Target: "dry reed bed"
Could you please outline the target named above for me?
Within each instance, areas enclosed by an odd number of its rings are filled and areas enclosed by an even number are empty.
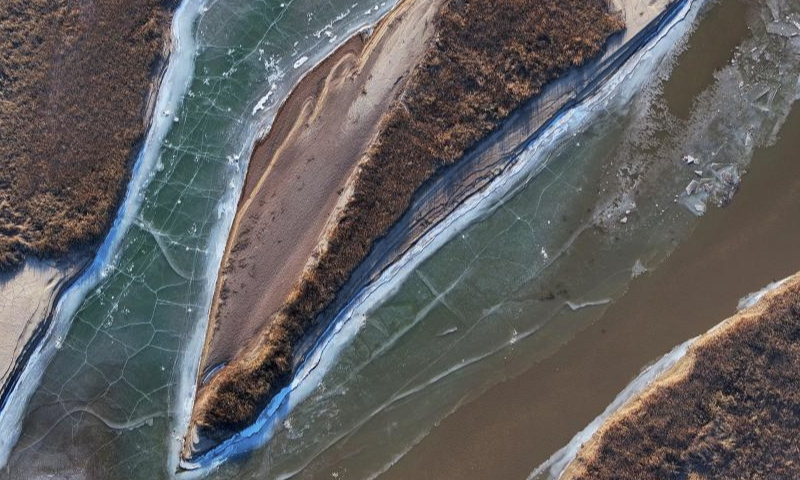
[[[797,277],[764,304],[728,321],[720,332],[707,335],[690,352],[680,370],[657,383],[633,404],[620,413],[594,440],[588,452],[580,454],[566,478],[572,480],[686,479],[692,480],[742,478],[755,479],[800,479],[800,376],[800,282]]]
[[[148,91],[168,36],[169,17],[176,0],[3,0],[0,4],[0,270],[17,266],[28,255],[43,257],[59,256],[74,248],[95,243],[107,229],[121,197],[128,174],[132,150],[144,134],[144,115]]]
[[[385,234],[409,206],[413,193],[436,173],[457,161],[467,150],[500,125],[509,114],[539,92],[545,84],[599,53],[608,37],[623,28],[622,20],[610,11],[605,0],[449,0],[436,16],[437,37],[410,78],[403,95],[384,117],[378,138],[369,151],[356,179],[354,192],[315,267],[301,280],[294,293],[259,338],[199,391],[193,421],[201,437],[220,441],[253,422],[275,393],[291,379],[293,347],[316,322],[317,315],[327,307],[358,264],[366,257],[375,241]]]

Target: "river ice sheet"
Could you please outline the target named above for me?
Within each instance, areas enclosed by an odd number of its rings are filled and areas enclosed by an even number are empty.
[[[797,7],[789,2],[764,2],[752,6],[751,31],[694,102],[691,117],[678,120],[669,113],[661,91],[694,25],[693,18],[714,2],[692,1],[660,43],[652,45],[590,102],[563,116],[493,187],[448,219],[402,261],[355,299],[340,317],[316,356],[296,378],[281,408],[276,402],[264,424],[268,443],[240,462],[223,466],[215,473],[221,478],[272,476],[283,478],[370,478],[388,469],[445,416],[493,384],[513,376],[552,353],[560,343],[604,312],[606,301],[621,296],[632,277],[654,268],[693,229],[701,204],[705,210],[726,203],[735,190],[755,149],[772,143],[797,95],[798,42],[769,31],[771,23],[796,19]],[[687,154],[699,159],[690,168],[683,159]],[[700,183],[689,195],[685,188],[693,179]],[[573,311],[569,305],[593,305]]]
[[[86,478],[163,478],[174,472],[179,440],[190,405],[196,365],[219,260],[256,135],[269,124],[279,102],[303,74],[337,45],[331,39],[344,38],[381,17],[394,3],[307,0],[277,1],[210,0],[185,2],[175,14],[173,24],[173,52],[158,98],[152,122],[122,208],[92,266],[60,300],[53,327],[25,371],[1,419],[5,432],[1,453],[9,459],[3,475],[9,478],[32,478],[38,474],[54,473]]]
[[[245,458],[226,463],[210,474],[217,478],[319,477],[334,474],[367,479],[390,467],[448,413],[493,384],[545,357],[563,340],[606,308],[600,304],[573,311],[567,302],[585,304],[619,297],[635,271],[653,268],[696,223],[697,204],[724,203],[755,148],[772,141],[798,92],[798,37],[791,35],[791,24],[800,18],[796,1],[770,0],[756,4],[751,36],[737,50],[735,59],[716,74],[715,83],[699,96],[691,118],[681,123],[664,114],[658,86],[669,74],[670,54],[653,49],[650,68],[633,70],[596,108],[573,113],[556,125],[551,148],[534,147],[517,160],[516,177],[506,176],[470,215],[448,219],[446,236],[435,236],[416,262],[396,266],[396,280],[370,287],[378,294],[368,302],[356,301],[347,341],[335,343],[339,355],[323,357],[329,371],[317,370],[303,397],[275,423],[268,443]],[[195,367],[190,368],[204,327],[211,288],[253,138],[266,125],[289,87],[333,45],[329,41],[376,19],[391,5],[300,1],[280,3],[219,0],[204,4],[189,23],[197,41],[193,72],[179,103],[162,106],[156,113],[169,126],[162,141],[151,141],[152,165],[141,159],[122,216],[85,283],[62,302],[57,329],[47,345],[59,348],[50,355],[41,354],[41,380],[22,417],[20,437],[2,474],[6,478],[27,478],[56,473],[76,478],[165,478],[172,472],[187,410]],[[687,183],[698,177],[692,170],[702,170],[700,186],[686,194]],[[681,159],[689,153],[701,162],[688,170]],[[305,55],[311,59],[295,70],[293,65]]]

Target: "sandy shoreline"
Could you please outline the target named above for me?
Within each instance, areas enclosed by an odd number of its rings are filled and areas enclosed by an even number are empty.
[[[41,336],[41,330],[47,328],[46,322],[52,314],[60,294],[80,273],[89,260],[89,255],[74,255],[68,258],[57,261],[26,260],[23,266],[13,272],[0,274],[0,329],[2,333],[0,345],[0,409],[5,401],[7,390],[13,387],[13,375],[25,362],[26,352],[34,348]]]
[[[380,119],[403,87],[403,80],[419,59],[433,30],[428,24],[440,2],[406,0],[395,8],[370,34],[356,34],[304,77],[283,104],[267,136],[258,143],[251,159],[242,195],[223,259],[212,306],[201,371],[228,361],[256,334],[287,299],[347,199],[348,188],[358,163],[379,129]]]

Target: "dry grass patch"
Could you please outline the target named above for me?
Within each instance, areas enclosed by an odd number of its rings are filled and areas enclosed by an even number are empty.
[[[170,12],[176,0],[3,0],[0,4],[0,270],[18,265],[26,256],[59,256],[76,247],[95,242],[107,229],[123,191],[132,149],[144,133],[144,117],[147,94],[168,33]]]

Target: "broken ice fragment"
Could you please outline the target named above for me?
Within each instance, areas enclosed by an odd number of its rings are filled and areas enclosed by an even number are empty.
[[[706,212],[706,206],[703,202],[698,202],[693,205],[696,212],[702,215]]]
[[[294,63],[293,67],[296,69],[300,67],[308,61],[310,59],[306,56],[303,56]]]
[[[686,195],[689,196],[693,194],[697,189],[697,188],[700,184],[697,180],[693,180],[686,186],[685,191]]]
[[[647,272],[647,269],[641,261],[640,259],[637,259],[635,263],[632,268],[631,275],[632,278],[635,278]]]

